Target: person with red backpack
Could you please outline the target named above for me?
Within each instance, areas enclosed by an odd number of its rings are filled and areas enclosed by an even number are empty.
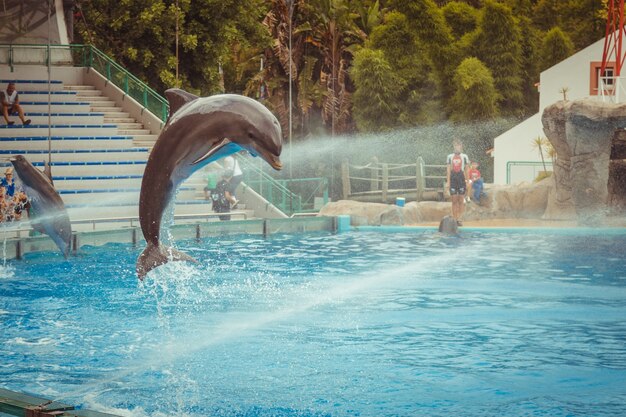
[[[465,208],[465,198],[467,190],[467,180],[469,177],[469,159],[467,155],[461,152],[463,151],[462,143],[458,138],[453,141],[454,152],[447,157],[447,186],[449,189],[452,205],[452,216],[457,222],[457,226],[462,226],[462,218]]]

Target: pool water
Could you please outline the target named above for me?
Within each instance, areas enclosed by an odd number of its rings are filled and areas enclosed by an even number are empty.
[[[135,278],[134,263],[141,249],[122,244],[83,248],[80,255],[67,261],[55,253],[30,254],[25,261],[10,261],[0,269],[0,387],[124,416],[545,416],[626,416],[626,233],[541,232],[525,231],[507,233],[464,231],[460,238],[446,237],[427,230],[413,233],[367,233],[276,235],[266,239],[254,237],[227,237],[178,243],[181,248],[199,260],[199,264],[173,263],[157,269],[142,283]]]

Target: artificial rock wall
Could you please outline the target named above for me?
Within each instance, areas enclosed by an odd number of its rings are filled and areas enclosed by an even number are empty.
[[[626,104],[617,104],[588,99],[572,101],[561,101],[547,107],[543,112],[542,119],[545,134],[557,153],[552,179],[553,189],[549,195],[547,207],[543,217],[547,219],[563,220],[576,219],[583,224],[593,224],[607,215],[610,207],[619,207],[621,196],[616,200],[622,184],[617,175],[621,171],[614,168],[622,164],[611,163],[612,158],[616,161],[616,155],[621,152],[620,139],[626,126]]]

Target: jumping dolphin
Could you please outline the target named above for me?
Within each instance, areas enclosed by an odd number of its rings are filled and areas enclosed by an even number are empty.
[[[140,194],[139,209],[140,225],[148,246],[137,259],[136,269],[139,279],[143,279],[150,270],[171,260],[194,260],[187,255],[160,243],[160,232],[162,216],[173,198],[179,185],[194,172],[209,163],[244,149],[254,156],[260,156],[278,171],[283,167],[279,158],[282,147],[282,134],[280,124],[274,115],[260,103],[248,97],[231,94],[219,95],[201,98],[179,89],[169,89],[165,93],[170,105],[170,116],[152,150],[144,172]]]
[[[458,226],[457,222],[453,217],[449,216],[444,216],[439,225],[438,231],[445,234],[452,235],[457,235],[458,233]]]
[[[41,171],[37,169],[22,155],[17,155],[9,159],[14,167],[15,171],[21,182],[25,192],[30,201],[32,218],[30,220],[33,229],[50,236],[63,254],[67,259],[71,246],[71,237],[72,233],[69,217],[62,200],[58,193],[53,186],[49,178]]]

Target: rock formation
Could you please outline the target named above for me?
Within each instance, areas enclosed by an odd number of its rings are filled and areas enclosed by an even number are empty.
[[[410,202],[403,207],[390,204],[360,202],[349,200],[342,200],[329,203],[321,209],[319,215],[325,216],[350,215],[352,226],[375,225],[411,225],[428,222],[438,222],[451,212],[451,203],[430,201]],[[500,186],[488,185],[485,189],[487,197],[481,200],[481,204],[467,203],[464,219],[469,220],[523,218],[540,219],[545,211],[549,193],[552,188],[550,178],[535,184],[523,184]]]
[[[542,121],[546,135],[557,153],[553,179],[554,192],[550,195],[544,219],[570,219],[576,216],[581,223],[592,224],[606,215],[609,198],[608,186],[609,182],[609,169],[613,140],[618,130],[626,127],[626,104],[605,103],[591,98],[573,101],[560,101],[546,108],[542,116]]]

